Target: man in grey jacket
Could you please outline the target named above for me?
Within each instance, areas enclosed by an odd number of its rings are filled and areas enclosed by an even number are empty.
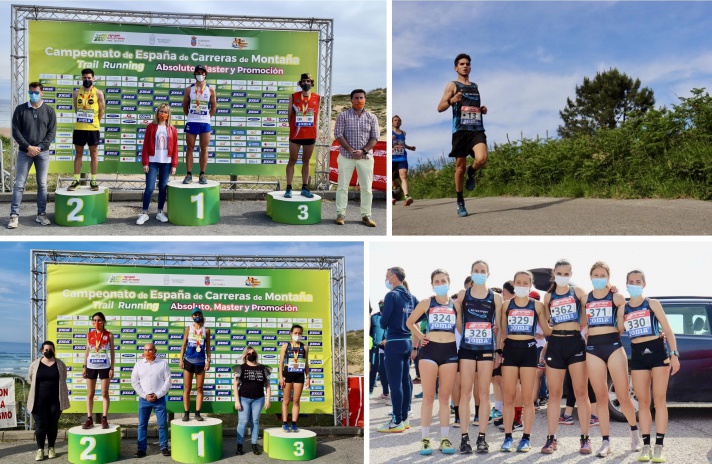
[[[38,190],[37,195],[37,213],[36,222],[48,226],[50,222],[46,215],[47,193],[47,176],[49,165],[49,153],[50,143],[54,140],[56,132],[56,115],[54,109],[42,101],[43,87],[40,82],[32,82],[29,86],[29,102],[18,105],[15,109],[12,121],[12,137],[19,145],[10,215],[10,221],[7,227],[12,230],[18,227],[20,206],[28,174],[31,166],[35,166]]]

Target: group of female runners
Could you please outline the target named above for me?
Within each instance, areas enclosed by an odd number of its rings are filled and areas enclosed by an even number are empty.
[[[471,265],[472,288],[460,291],[456,300],[450,297],[450,277],[445,270],[437,269],[431,273],[431,283],[435,296],[420,301],[405,323],[412,333],[414,350],[420,347],[419,366],[423,392],[421,411],[422,440],[420,454],[433,454],[429,436],[437,381],[439,390],[439,414],[441,430],[440,452],[451,454],[456,451],[449,439],[450,410],[449,401],[457,373],[460,378],[461,454],[473,452],[468,433],[470,396],[476,374],[479,409],[479,432],[476,444],[476,452],[489,452],[486,433],[490,404],[489,387],[494,369],[501,368],[501,385],[504,402],[503,420],[505,437],[500,449],[504,452],[527,452],[531,450],[531,434],[534,418],[534,388],[538,362],[545,361],[550,406],[547,410],[548,433],[541,452],[547,454],[556,452],[560,405],[566,370],[570,373],[581,426],[580,453],[592,454],[589,432],[591,409],[588,393],[589,380],[597,398],[602,444],[596,455],[603,457],[611,453],[607,379],[609,375],[630,428],[630,450],[640,452],[639,461],[664,462],[663,443],[667,425],[666,393],[669,376],[680,369],[676,340],[660,303],[642,295],[646,285],[644,271],[636,269],[627,273],[626,284],[630,297],[628,301],[610,284],[610,267],[604,262],[595,262],[589,271],[593,289],[589,292],[570,284],[572,265],[564,259],[554,265],[554,281],[541,302],[529,296],[534,281],[530,271],[519,271],[513,276],[514,297],[506,300],[487,286],[490,266],[480,259]],[[519,384],[523,405],[523,435],[515,449],[512,435],[515,397]],[[539,359],[535,337],[538,324],[549,340],[543,359]],[[630,336],[632,356],[629,363],[619,336],[625,331]],[[635,394],[639,402],[639,425],[629,393],[629,368]],[[656,441],[651,445],[652,416],[650,411],[651,386],[655,407]],[[426,320],[427,332],[423,334],[418,323]]]

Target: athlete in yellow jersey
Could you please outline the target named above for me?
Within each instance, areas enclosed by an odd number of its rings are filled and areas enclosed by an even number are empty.
[[[74,109],[76,114],[76,121],[73,136],[73,143],[75,147],[74,172],[74,179],[68,188],[69,192],[78,188],[84,150],[84,146],[88,144],[91,160],[91,179],[90,184],[91,190],[98,190],[98,185],[95,180],[98,168],[98,145],[100,141],[100,121],[105,112],[104,93],[93,85],[95,79],[93,69],[87,69],[82,70],[83,87],[75,90],[73,96]]]

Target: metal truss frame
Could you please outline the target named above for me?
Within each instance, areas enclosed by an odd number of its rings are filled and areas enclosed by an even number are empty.
[[[345,258],[332,256],[311,257],[257,256],[202,255],[192,256],[165,254],[90,252],[55,250],[31,250],[31,356],[35,360],[39,355],[40,345],[46,338],[46,265],[51,264],[64,264],[137,267],[236,269],[286,269],[329,270],[331,283],[330,306],[331,317],[333,374],[332,383],[334,398],[334,426],[341,426],[347,424],[348,415],[347,352],[345,295]],[[27,426],[31,426],[30,421],[26,421]]]
[[[318,82],[317,89],[321,97],[317,133],[316,161],[314,185],[320,190],[329,189],[329,148],[331,144],[331,134],[333,39],[333,20],[320,18],[289,18],[252,16],[210,15],[112,10],[18,5],[12,5],[11,26],[11,103],[13,108],[25,101],[25,90],[27,85],[28,53],[27,21],[33,20],[87,22],[94,23],[129,24],[152,26],[189,27],[220,29],[247,29],[305,31],[314,31],[319,33],[318,44]],[[18,148],[13,139],[10,171],[14,182],[15,162]]]

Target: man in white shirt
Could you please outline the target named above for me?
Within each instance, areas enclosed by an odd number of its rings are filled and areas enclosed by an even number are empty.
[[[156,357],[156,346],[152,343],[146,343],[144,347],[143,358],[136,363],[132,371],[131,383],[139,399],[138,450],[134,457],[141,458],[146,456],[147,444],[147,430],[148,422],[152,410],[155,411],[158,425],[160,446],[163,456],[171,456],[170,450],[168,449],[166,395],[170,387],[170,372],[168,364],[165,360]]]

